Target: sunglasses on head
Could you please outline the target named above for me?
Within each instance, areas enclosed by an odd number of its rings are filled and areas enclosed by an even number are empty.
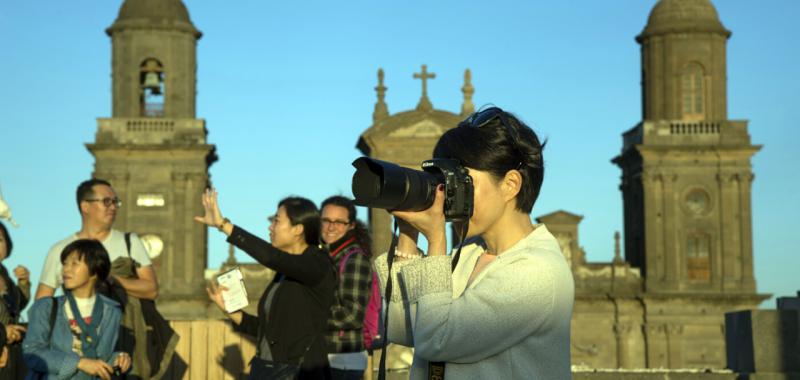
[[[505,129],[507,133],[512,139],[512,145],[519,156],[520,157],[526,157],[519,148],[518,143],[520,139],[519,135],[510,123],[508,119],[505,111],[498,107],[491,107],[484,110],[474,113],[462,123],[466,123],[470,127],[480,128],[488,124],[494,120],[499,119],[501,124]],[[518,170],[523,167],[523,161],[520,161],[516,169]]]

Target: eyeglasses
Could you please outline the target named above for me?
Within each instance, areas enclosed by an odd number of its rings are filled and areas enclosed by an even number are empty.
[[[102,202],[102,203],[105,207],[109,207],[113,205],[117,206],[118,208],[122,206],[122,202],[119,198],[115,197],[114,198],[106,197],[107,198],[97,199],[86,199],[83,201],[90,202]]]
[[[326,218],[321,218],[321,224],[324,225],[332,225],[338,228],[342,228],[347,226],[351,223],[348,221],[337,220],[333,220]]]
[[[517,170],[522,168],[525,156],[519,148],[517,144],[520,139],[519,135],[509,122],[505,112],[500,107],[491,107],[473,114],[467,119],[462,122],[471,127],[480,128],[486,125],[494,120],[499,118],[502,126],[505,128],[512,140],[512,144],[521,159],[523,159],[518,165]]]

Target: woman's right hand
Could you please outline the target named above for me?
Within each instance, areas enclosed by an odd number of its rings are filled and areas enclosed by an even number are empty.
[[[398,244],[398,249],[411,251],[406,248],[412,240],[416,244],[416,236],[413,231],[415,230],[423,234],[428,242],[428,256],[442,255],[446,254],[446,220],[444,214],[444,186],[440,184],[437,187],[433,204],[428,209],[421,211],[393,211],[390,213],[400,220],[405,222],[398,224],[399,228],[404,228],[405,232],[401,231],[401,238]],[[406,235],[409,243],[403,244],[403,235]]]
[[[78,369],[92,376],[97,376],[105,380],[111,380],[111,375],[115,372],[112,366],[99,359],[95,359],[81,358],[78,363]]]

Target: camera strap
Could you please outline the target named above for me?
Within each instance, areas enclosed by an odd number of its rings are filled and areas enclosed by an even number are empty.
[[[391,301],[392,287],[393,283],[392,266],[398,241],[398,223],[395,216],[394,225],[391,243],[387,255],[387,261],[388,273],[386,286],[384,294],[384,300],[386,300],[386,308],[384,314],[383,325],[382,350],[379,365],[378,380],[385,380],[386,374],[386,358],[388,355],[388,316],[389,318],[388,306]]]
[[[384,299],[387,303],[391,302],[392,287],[393,283],[392,268],[398,241],[398,224],[395,217],[391,244],[387,253],[387,263],[388,271],[387,282],[384,294]],[[386,358],[388,355],[388,310],[385,310],[383,323],[384,329],[381,358],[379,363],[378,380],[385,380],[386,376]],[[428,368],[428,374],[427,378],[430,380],[443,380],[445,372],[445,362],[430,362]],[[469,221],[464,224],[463,232],[460,237],[459,247],[452,260],[451,272],[455,270],[467,235]]]
[[[428,369],[427,380],[444,380],[446,364],[445,362],[429,362]],[[451,273],[454,272],[458,262],[460,258],[461,251],[466,240],[468,229],[469,222],[466,221],[461,235],[458,249],[454,255],[451,264]]]

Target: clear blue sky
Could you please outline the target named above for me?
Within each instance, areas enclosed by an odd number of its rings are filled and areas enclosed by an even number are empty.
[[[621,195],[618,189],[620,172],[609,160],[621,151],[621,133],[641,120],[639,47],[633,39],[643,28],[654,1],[413,1],[391,2],[359,1],[251,1],[188,1],[191,18],[204,35],[198,46],[198,117],[206,119],[211,143],[216,144],[220,160],[211,167],[212,180],[220,191],[223,210],[234,222],[264,236],[267,218],[280,198],[294,193],[319,201],[334,193],[350,194],[351,161],[360,154],[354,147],[359,134],[369,126],[375,98],[376,70],[382,66],[386,72],[387,102],[392,113],[414,108],[420,96],[420,83],[411,77],[424,64],[438,76],[428,86],[434,107],[455,112],[460,109],[463,69],[472,68],[476,105],[492,103],[517,113],[549,141],[545,154],[547,177],[534,216],[562,209],[584,216],[579,238],[591,261],[610,261],[613,255],[613,232],[622,229]],[[7,265],[28,265],[36,281],[49,246],[80,228],[73,197],[75,186],[91,174],[94,160],[82,144],[93,141],[97,117],[111,116],[110,40],[103,31],[114,21],[121,1],[0,1],[0,186],[21,227],[10,231],[17,246]],[[716,5],[724,25],[734,32],[728,44],[728,106],[730,119],[748,119],[753,143],[765,145],[754,159],[753,216],[756,277],[759,291],[787,296],[800,289],[797,220],[800,210],[799,129],[795,118],[800,101],[800,36],[796,23],[800,1],[717,0]],[[209,267],[218,267],[228,252],[222,237],[210,231]]]

